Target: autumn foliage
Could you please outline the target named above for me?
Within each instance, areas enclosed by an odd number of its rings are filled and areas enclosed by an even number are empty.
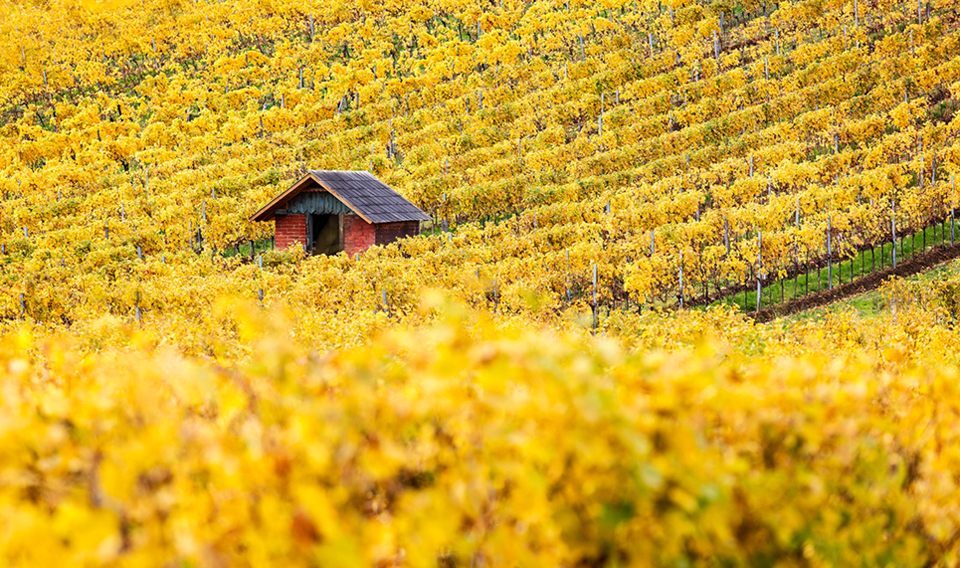
[[[960,26],[955,5],[828,0],[764,3],[544,0],[349,2],[123,0],[0,2],[0,565],[328,566],[957,566],[959,351],[960,277],[885,284],[881,314],[871,322],[846,312],[817,321],[757,325],[729,309],[676,310],[680,301],[705,304],[739,288],[770,283],[825,261],[828,226],[835,261],[938,221],[943,243],[956,201]],[[355,256],[312,257],[268,247],[273,228],[248,217],[308,169],[368,169],[434,217],[420,235]]]
[[[888,324],[884,330],[854,326],[842,318],[780,332],[719,312],[642,320],[641,326],[672,326],[676,350],[624,348],[613,339],[506,324],[451,306],[428,306],[435,323],[416,331],[394,329],[360,347],[320,353],[292,342],[282,315],[224,304],[237,314],[239,335],[255,356],[230,362],[183,357],[152,333],[101,321],[97,334],[33,337],[27,328],[5,336],[0,352],[2,379],[0,555],[17,566],[66,561],[73,565],[126,564],[417,566],[454,565],[658,565],[730,563],[921,565],[931,559],[952,564],[957,523],[956,452],[957,368],[949,353],[957,337],[944,328]],[[111,343],[92,353],[88,341]]]

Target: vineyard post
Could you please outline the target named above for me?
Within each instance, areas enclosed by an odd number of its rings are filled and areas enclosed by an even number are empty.
[[[142,323],[142,317],[141,310],[139,305],[140,299],[140,292],[138,291],[136,292],[135,307],[135,314],[136,320],[138,324]]]
[[[854,0],[854,10],[855,22],[855,26],[859,26],[859,17],[858,0]]]
[[[924,184],[925,168],[924,158],[921,154],[920,159],[920,170],[918,178],[918,183],[921,190],[924,188]],[[922,140],[921,142],[921,152],[922,150]]]
[[[831,231],[831,219],[828,214],[827,232],[826,237],[826,241],[828,260],[828,290],[832,290],[833,285],[832,278],[832,264]]]
[[[597,288],[597,267],[596,263],[592,263],[593,275],[593,323],[592,327],[595,331],[598,327],[598,311]]]
[[[260,306],[263,307],[264,293],[263,289],[261,288],[259,289],[258,290],[258,295]]]
[[[684,306],[683,295],[683,252],[681,249],[679,252],[679,303],[681,310]]]
[[[729,225],[728,218],[724,215],[724,243],[726,252],[725,254],[725,258],[729,259],[730,252],[729,229]],[[725,285],[729,285],[728,281]]]
[[[381,290],[382,294],[382,308],[384,312],[385,313],[389,314],[389,310],[388,305],[386,292],[385,288]]]
[[[259,254],[258,257],[258,269],[261,269],[262,271],[262,254]]]
[[[892,262],[893,268],[896,268],[896,236],[895,213],[895,203],[891,200],[891,223],[892,245]]]
[[[566,252],[566,266],[565,277],[566,299],[568,304],[570,303],[571,299],[570,285],[569,278],[569,249]]]
[[[797,294],[797,290],[799,282],[799,246],[795,242],[795,268],[794,272],[795,274],[794,281],[793,298],[795,301]],[[799,218],[800,214],[800,199],[798,195],[796,202],[795,219],[798,236],[800,231],[800,222]]]
[[[19,295],[20,313],[20,318],[23,319],[25,318],[25,303],[24,294],[22,291]]]
[[[137,248],[138,259],[142,262],[143,260],[142,249],[139,245]]]
[[[756,311],[759,312],[761,308],[761,291],[762,293],[761,283],[762,250],[762,232],[758,230],[758,251],[757,274],[757,288]]]

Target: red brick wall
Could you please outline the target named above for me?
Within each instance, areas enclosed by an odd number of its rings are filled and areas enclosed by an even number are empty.
[[[413,221],[411,222],[404,222],[384,223],[376,226],[376,244],[381,245],[387,245],[401,238],[419,234],[419,222]]]
[[[402,237],[419,234],[419,222],[405,222],[387,223],[376,225],[369,224],[357,215],[347,214],[344,218],[344,251],[351,256],[357,253],[361,253],[374,244],[383,245],[388,244]],[[276,215],[276,248],[283,249],[298,246],[302,247],[306,242],[306,215],[298,214]]]
[[[301,247],[305,244],[307,239],[306,232],[306,215],[300,214],[293,214],[289,215],[275,215],[276,229],[275,237],[277,249],[286,249],[296,245]]]
[[[352,256],[357,253],[361,253],[377,242],[375,226],[367,222],[357,215],[352,214],[348,214],[344,216],[344,250],[347,255]]]

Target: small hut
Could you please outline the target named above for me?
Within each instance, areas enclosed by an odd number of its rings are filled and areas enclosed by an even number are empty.
[[[420,234],[420,222],[431,219],[425,213],[367,171],[336,171],[308,170],[306,174],[290,188],[277,196],[251,217],[252,221],[275,221],[275,239],[277,249],[303,245],[309,253],[331,255],[343,251],[350,255],[361,252],[374,244],[385,245],[403,237]]]

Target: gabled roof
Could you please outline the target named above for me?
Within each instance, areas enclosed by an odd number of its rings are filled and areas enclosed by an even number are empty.
[[[308,170],[306,174],[290,188],[279,195],[249,218],[253,221],[268,221],[274,218],[275,212],[290,199],[302,191],[313,189],[323,189],[329,192],[367,222],[373,224],[407,221],[424,221],[432,219],[425,213],[367,171],[342,171]]]

